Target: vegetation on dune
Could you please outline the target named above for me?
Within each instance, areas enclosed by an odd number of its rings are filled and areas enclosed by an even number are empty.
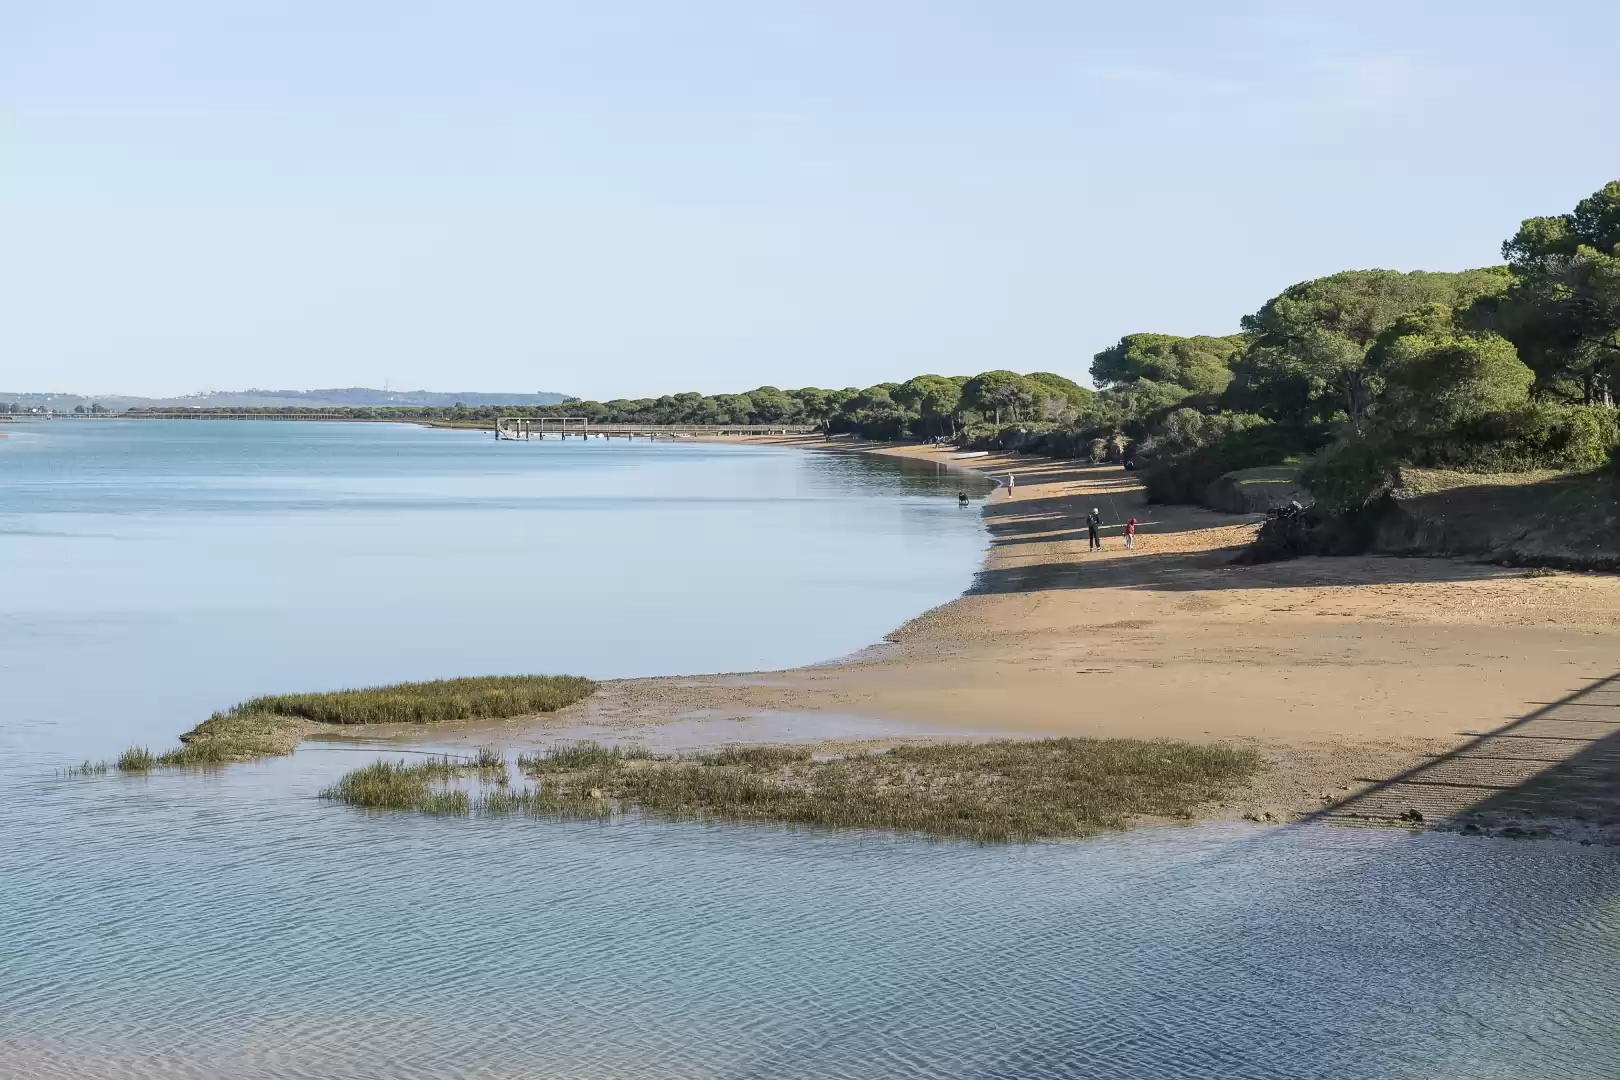
[[[885,830],[994,843],[1085,836],[1122,827],[1138,816],[1185,818],[1250,778],[1262,765],[1256,753],[1231,748],[1162,741],[1052,739],[902,747],[817,761],[803,746],[736,746],[685,756],[668,756],[583,743],[559,746],[546,754],[518,757],[517,765],[534,784],[473,794],[453,782],[473,774],[467,767],[447,778],[441,766],[377,763],[351,772],[323,795],[355,806],[449,814],[529,814],[546,818],[606,820],[631,811],[658,817]]]
[[[311,722],[333,724],[432,723],[470,719],[508,717],[556,711],[589,696],[597,688],[593,681],[578,676],[487,676],[409,683],[354,690],[259,697],[233,707],[231,714],[266,713],[298,717]]]

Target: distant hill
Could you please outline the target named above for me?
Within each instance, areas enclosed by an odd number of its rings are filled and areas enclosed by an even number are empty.
[[[319,389],[305,391],[251,389],[238,392],[212,392],[169,398],[149,398],[115,394],[95,396],[0,391],[0,412],[40,409],[66,413],[81,405],[87,409],[96,404],[115,412],[133,408],[222,408],[229,407],[262,408],[297,406],[306,408],[388,406],[453,406],[459,402],[471,406],[524,405],[551,405],[573,400],[570,396],[552,392],[516,393],[445,392],[420,390],[394,391],[354,387]]]

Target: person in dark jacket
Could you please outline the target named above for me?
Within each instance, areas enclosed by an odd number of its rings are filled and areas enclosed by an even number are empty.
[[[1101,520],[1100,511],[1094,507],[1086,519],[1089,544],[1088,551],[1100,550],[1101,546],[1100,539],[1100,532]]]

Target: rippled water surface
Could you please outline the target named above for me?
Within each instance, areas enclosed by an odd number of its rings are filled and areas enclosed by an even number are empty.
[[[35,1077],[608,1078],[703,1077],[1488,1078],[1616,1076],[1620,1036],[1620,859],[1601,848],[1399,832],[1227,825],[1149,829],[1077,843],[989,848],[866,835],[628,821],[605,825],[371,815],[318,801],[316,791],[367,755],[331,746],[216,772],[63,780],[52,768],[138,739],[165,743],[207,709],[260,690],[490,670],[671,671],[818,660],[856,647],[965,585],[983,537],[938,481],[851,459],[726,447],[496,447],[469,434],[380,427],[85,425],[37,429],[0,450],[0,676],[0,1075]],[[515,616],[548,601],[571,616],[557,623]]]

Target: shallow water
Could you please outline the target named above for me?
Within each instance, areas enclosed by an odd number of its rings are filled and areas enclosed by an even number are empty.
[[[133,742],[164,744],[215,709],[252,695],[470,674],[561,671],[600,677],[776,668],[823,661],[860,649],[919,612],[960,594],[980,561],[986,538],[976,512],[955,506],[959,485],[981,494],[989,482],[928,463],[750,446],[610,440],[497,443],[485,433],[388,424],[84,421],[14,426],[0,446],[0,681],[7,695],[0,759],[32,764],[111,755]]]
[[[1232,826],[1151,829],[1079,843],[996,848],[761,828],[623,823],[604,825],[370,815],[313,798],[354,755],[314,752],[216,774],[28,782],[13,790],[0,876],[11,902],[0,960],[0,1056],[44,1076],[589,1077],[1608,1077],[1619,1058],[1620,865],[1603,849],[1380,831]],[[54,808],[51,821],[14,813],[20,799]]]
[[[319,789],[375,751],[312,744],[291,757],[208,772],[60,779],[52,765],[109,752],[138,735],[163,744],[205,710],[255,691],[429,674],[574,666],[597,673],[802,662],[849,650],[965,585],[983,537],[934,482],[829,457],[726,447],[573,447],[585,480],[556,445],[494,448],[463,434],[377,426],[231,425],[225,466],[200,465],[197,447],[137,467],[134,425],[81,426],[79,459],[46,468],[0,457],[6,707],[0,721],[0,1075],[40,1077],[579,1078],[753,1077],[1424,1078],[1614,1077],[1620,1043],[1620,859],[1610,849],[1388,831],[1230,825],[1148,829],[1076,843],[997,847],[756,827],[449,819],[362,813],[316,799]],[[532,599],[606,596],[566,623],[485,624],[486,588]],[[604,580],[594,530],[555,524],[614,517],[647,521],[643,560]],[[719,596],[762,616],[685,635],[678,618]],[[897,591],[877,587],[868,575],[881,554]],[[695,732],[760,721],[693,720]]]

